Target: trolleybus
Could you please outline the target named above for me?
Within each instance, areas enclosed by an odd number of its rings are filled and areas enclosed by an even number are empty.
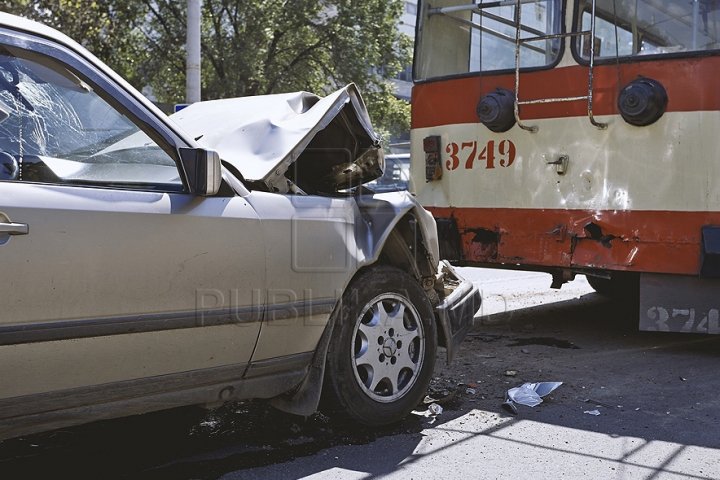
[[[420,0],[416,33],[411,141],[411,188],[437,219],[443,255],[458,264],[537,270],[552,273],[555,288],[583,273],[596,290],[610,294],[634,292],[640,297],[639,326],[642,330],[720,333],[720,0],[519,0],[475,2],[468,0]]]

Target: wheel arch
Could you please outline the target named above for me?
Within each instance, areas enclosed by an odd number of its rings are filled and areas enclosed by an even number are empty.
[[[348,279],[343,288],[343,293],[360,276],[369,270],[380,265],[393,266],[416,278],[434,308],[440,301],[436,288],[439,260],[439,253],[436,223],[431,214],[417,203],[416,199],[406,192],[378,196],[359,197],[355,239],[358,249],[366,253],[358,268]],[[307,374],[301,383],[293,390],[270,400],[273,406],[285,412],[307,416],[315,412],[319,404],[322,391],[326,360],[329,345],[342,302],[338,300],[319,342]],[[451,331],[444,318],[436,313],[433,318],[438,345],[448,347],[446,331]]]

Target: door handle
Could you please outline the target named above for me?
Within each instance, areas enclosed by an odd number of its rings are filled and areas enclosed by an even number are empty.
[[[29,228],[28,224],[16,223],[0,223],[0,234],[19,235],[25,235],[29,233]]]

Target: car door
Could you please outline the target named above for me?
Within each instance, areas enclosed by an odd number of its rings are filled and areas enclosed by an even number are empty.
[[[220,378],[239,378],[244,373],[257,339],[263,312],[262,290],[265,282],[265,259],[260,222],[255,210],[242,198],[227,191],[211,198],[189,194],[177,149],[187,147],[171,129],[107,75],[68,48],[27,35],[0,29],[0,162],[0,352],[0,400],[53,393],[54,408],[77,406],[100,385],[117,384],[138,396],[161,388],[182,389]]]

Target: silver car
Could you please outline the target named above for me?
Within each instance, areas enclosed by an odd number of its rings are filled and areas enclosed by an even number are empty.
[[[477,289],[439,259],[435,220],[406,192],[374,194],[362,185],[383,174],[384,157],[359,94],[352,84],[324,98],[298,93],[197,103],[168,118],[132,87],[75,42],[48,27],[0,13],[0,256],[2,303],[0,311],[0,439],[80,423],[192,404],[216,405],[238,399],[263,398],[285,411],[308,416],[321,404],[325,411],[370,425],[392,423],[408,413],[424,395],[434,367],[437,345],[446,347],[448,363],[465,335],[481,300]]]

